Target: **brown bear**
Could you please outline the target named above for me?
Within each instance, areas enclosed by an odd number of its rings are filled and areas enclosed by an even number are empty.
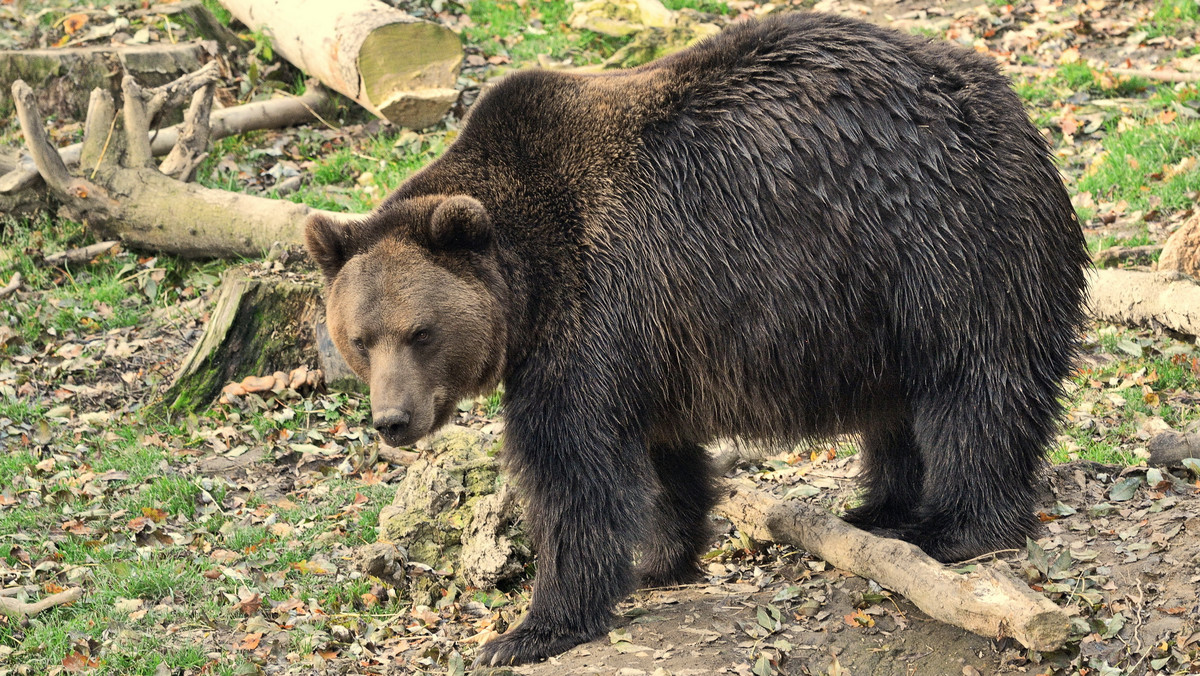
[[[1038,526],[1032,507],[1081,323],[1087,248],[1046,144],[992,60],[973,52],[844,18],[807,13],[739,23],[710,40],[635,70],[587,75],[530,70],[509,76],[478,100],[454,145],[357,223],[343,226],[316,216],[307,225],[308,249],[328,279],[328,326],[351,367],[370,383],[374,424],[390,444],[408,444],[448,422],[457,400],[505,386],[504,461],[522,492],[538,567],[530,609],[520,625],[480,649],[477,664],[515,664],[541,659],[604,634],[613,608],[636,584],[666,585],[695,579],[717,490],[703,443],[724,436],[788,443],[804,438],[859,435],[865,502],[845,516],[856,525],[915,543],[939,560],[952,561],[1019,544]]]

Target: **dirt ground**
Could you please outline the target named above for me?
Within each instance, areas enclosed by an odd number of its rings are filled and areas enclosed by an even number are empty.
[[[1167,477],[1152,488],[1142,484],[1131,499],[1114,504],[1110,496],[1116,485],[1141,471],[1120,476],[1121,468],[1083,462],[1053,466],[1040,510],[1048,519],[1045,538],[1038,541],[1051,559],[1069,551],[1072,561],[1056,585],[1041,580],[1026,551],[1001,552],[994,558],[1019,578],[1034,580],[1064,607],[1077,609],[1078,655],[1029,653],[1008,639],[994,641],[930,619],[903,597],[893,596],[865,580],[827,567],[802,553],[774,547],[752,563],[712,577],[709,584],[639,593],[620,609],[623,615],[610,639],[592,642],[539,665],[517,669],[516,673],[543,676],[562,674],[669,674],[673,676],[758,673],[745,656],[774,644],[779,673],[868,675],[1046,673],[1074,665],[1098,674],[1143,674],[1159,663],[1170,673],[1200,673],[1200,599],[1200,489]],[[854,458],[826,477],[838,484],[832,495],[850,492]],[[760,610],[770,605],[780,609],[780,619],[769,632],[760,621]],[[1176,637],[1188,651],[1172,654],[1160,648]]]

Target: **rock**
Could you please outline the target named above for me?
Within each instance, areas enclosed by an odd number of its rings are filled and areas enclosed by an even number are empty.
[[[514,523],[518,515],[514,490],[506,484],[502,484],[495,494],[481,497],[473,506],[471,520],[463,532],[460,575],[467,584],[479,588],[492,588],[503,581],[515,578],[522,573],[525,561],[529,560],[530,552],[523,542],[513,541]]]
[[[356,552],[358,556],[357,567],[363,574],[373,576],[395,585],[400,585],[406,580],[406,573],[407,555],[404,550],[389,542],[377,542],[360,547]]]
[[[1158,262],[1158,271],[1179,271],[1196,278],[1200,278],[1200,212],[1197,212],[1180,226],[1169,238],[1165,244]]]
[[[532,556],[515,526],[517,507],[510,488],[502,482],[494,456],[495,438],[470,428],[451,426],[431,440],[431,449],[409,467],[390,506],[384,507],[379,516],[379,539],[403,544],[411,560],[442,570],[453,569],[464,582],[473,586],[490,587],[518,575]]]

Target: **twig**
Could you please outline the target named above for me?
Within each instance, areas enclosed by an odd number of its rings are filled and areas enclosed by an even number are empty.
[[[0,289],[0,299],[6,298],[16,292],[22,286],[22,276],[20,272],[14,272],[8,284],[1,288]]]
[[[31,585],[27,585],[0,589],[0,597],[16,596],[23,593],[29,595],[37,593],[38,587]]]
[[[45,256],[42,261],[43,266],[60,266],[66,264],[86,263],[100,255],[107,252],[120,245],[120,241],[113,240],[68,250]]]
[[[1123,77],[1137,77],[1152,80],[1168,82],[1187,83],[1200,82],[1200,73],[1187,73],[1171,70],[1154,70],[1119,68],[1108,68],[1103,71]],[[1055,68],[1046,68],[1035,66],[1010,65],[1004,68],[1009,73],[1051,77],[1057,72]]]
[[[50,608],[78,601],[82,596],[83,590],[79,586],[44,598],[40,601],[32,603],[25,603],[12,598],[0,597],[0,611],[11,617],[20,618],[28,618],[36,615]]]

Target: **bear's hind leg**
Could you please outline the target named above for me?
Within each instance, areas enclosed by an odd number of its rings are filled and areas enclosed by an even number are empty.
[[[954,395],[942,393],[915,407],[916,440],[923,452],[925,467],[924,497],[914,523],[901,528],[901,537],[921,547],[929,555],[944,562],[964,560],[1004,548],[1023,547],[1027,536],[1035,536],[1040,525],[1033,511],[1038,494],[1038,479],[1044,463],[1044,448],[1052,437],[1059,408],[1055,384],[1016,383],[1011,376],[993,381],[984,374]],[[988,393],[973,400],[972,393]]]
[[[863,504],[847,511],[842,519],[862,529],[877,531],[883,534],[894,534],[894,530],[909,523],[921,502],[924,470],[922,458],[910,422],[906,419],[899,419],[888,425],[880,425],[861,433],[859,457],[860,467],[859,482],[865,492]]]
[[[843,519],[859,528],[886,532],[909,523],[921,503],[924,468],[921,454],[910,423],[907,419],[899,419],[888,425],[879,425],[861,433],[859,458],[860,466],[859,482],[864,490],[864,504],[847,511]]]
[[[637,574],[641,587],[671,586],[693,582],[700,577],[699,558],[711,542],[712,532],[708,516],[718,497],[711,460],[706,449],[697,444],[684,444],[677,446],[655,446],[650,449],[658,484],[653,516],[647,522]]]

